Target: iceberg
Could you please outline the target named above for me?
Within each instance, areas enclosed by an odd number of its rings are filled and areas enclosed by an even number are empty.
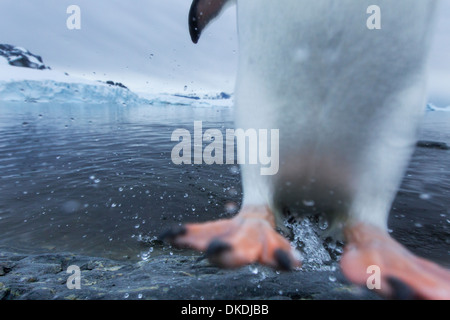
[[[38,102],[78,103],[101,103],[132,104],[141,103],[146,104],[151,103],[146,99],[140,98],[138,95],[125,88],[100,83],[96,84],[60,82],[49,80],[37,81],[39,80],[22,80],[18,81],[0,82],[0,100],[5,101]]]
[[[24,67],[41,70],[46,69],[50,69],[50,67],[45,66],[41,57],[32,53],[29,51],[21,47],[16,47],[12,45],[6,44],[0,44],[0,56],[4,57],[10,66]]]

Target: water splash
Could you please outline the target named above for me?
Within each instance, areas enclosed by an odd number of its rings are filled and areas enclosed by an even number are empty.
[[[315,206],[315,202],[312,200],[303,200],[303,204],[307,207],[313,207]]]
[[[258,268],[256,266],[252,265],[250,265],[249,268],[249,270],[252,274],[257,275],[259,272]]]
[[[332,266],[330,265],[336,260],[334,254],[331,256],[329,250],[338,250],[338,247],[334,241],[328,241],[328,243],[320,237],[320,231],[325,229],[328,225],[324,223],[324,220],[320,219],[320,223],[314,223],[313,221],[318,219],[306,217],[299,220],[291,221],[292,219],[285,221],[285,225],[292,233],[294,237],[291,243],[291,245],[301,253],[303,262],[302,269],[322,271],[331,271]]]

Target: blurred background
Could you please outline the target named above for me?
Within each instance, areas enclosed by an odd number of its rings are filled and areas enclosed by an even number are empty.
[[[33,1],[1,0],[0,5],[0,42],[25,48],[35,54],[41,55],[46,65],[65,72],[98,80],[112,80],[122,82],[134,91],[150,91],[154,92],[183,91],[186,85],[188,91],[233,91],[235,70],[237,61],[237,38],[235,8],[229,8],[222,17],[205,32],[199,44],[195,45],[191,42],[188,29],[188,14],[191,2],[186,0],[167,0],[163,1],[149,0],[118,1],[102,0],[47,0]],[[77,4],[81,10],[81,30],[69,30],[66,26],[66,21],[69,16],[66,12],[68,5]]]
[[[237,35],[235,6],[231,6],[220,18],[205,31],[199,44],[195,45],[190,40],[187,23],[187,18],[191,0],[135,0],[131,1],[117,0],[42,0],[38,1],[2,0],[0,4],[0,42],[23,47],[43,57],[44,63],[54,69],[98,80],[113,80],[122,82],[133,90],[139,92],[172,92],[233,91],[235,74],[237,63]],[[437,106],[444,107],[450,105],[450,40],[450,1],[443,0],[440,4],[436,21],[430,64],[430,101]],[[70,30],[66,28],[67,6],[77,4],[81,9],[81,30]]]

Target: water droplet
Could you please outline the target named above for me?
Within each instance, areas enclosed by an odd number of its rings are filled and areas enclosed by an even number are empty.
[[[330,275],[328,279],[330,280],[328,281],[335,282],[336,281],[336,277],[331,275]]]
[[[118,205],[116,203],[112,203],[111,206],[113,208],[114,208]]]
[[[189,196],[186,192],[184,195],[184,198],[190,197]]]
[[[234,174],[238,174],[239,172],[239,167],[237,166],[231,166],[229,170],[230,170],[230,173]]]
[[[92,174],[89,178],[89,179],[94,180],[95,178],[94,174],[93,176]]]
[[[75,200],[69,200],[62,205],[61,209],[66,213],[73,213],[77,211],[82,207],[81,203]]]
[[[136,229],[137,229],[141,226],[138,224],[137,224],[133,227]]]
[[[422,228],[424,226],[420,223],[415,223],[414,226],[418,228]]]
[[[138,294],[138,299],[142,299],[143,295],[142,294]]]
[[[249,268],[249,269],[251,273],[256,275],[256,273],[257,275],[259,271],[257,267],[255,266],[250,265]]]
[[[431,199],[431,195],[430,195],[426,193],[421,193],[423,194],[420,194],[419,198],[423,200],[427,200]]]
[[[98,184],[101,180],[100,179],[96,179],[95,178],[94,183]]]
[[[125,300],[126,299],[129,297],[129,293],[125,293],[124,296]]]
[[[118,190],[120,192],[121,192],[125,189],[123,187],[119,187]]]
[[[303,200],[303,204],[308,207],[313,207],[315,204],[316,203],[312,200]]]
[[[327,229],[329,225],[327,219],[325,217],[321,216],[319,218],[319,227],[321,230],[325,230]]]
[[[237,212],[238,211],[238,207],[236,203],[232,202],[227,202],[225,206],[225,209],[227,213],[232,214]]]

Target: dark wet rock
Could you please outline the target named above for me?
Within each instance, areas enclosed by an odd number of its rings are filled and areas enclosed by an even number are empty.
[[[450,146],[447,144],[443,142],[431,141],[418,141],[417,143],[417,147],[423,148],[427,148],[443,150],[450,150]]]
[[[283,300],[314,299],[378,299],[373,293],[350,285],[338,271],[310,271],[298,270],[291,272],[278,272],[262,266],[245,267],[234,270],[225,270],[212,266],[206,261],[197,262],[198,256],[186,256],[175,254],[157,256],[146,261],[132,262],[89,257],[70,254],[51,254],[31,255],[18,260],[16,255],[3,252],[0,256],[3,265],[14,266],[0,278],[0,299],[31,299],[60,300],[111,299],[115,300],[128,299],[175,299],[179,300],[192,299],[260,299]],[[71,273],[66,273],[69,265],[79,266],[81,271],[81,289],[68,289],[67,281]]]
[[[26,49],[7,44],[0,44],[0,56],[3,56],[7,60],[9,64],[13,66],[24,67],[41,70],[46,69],[51,69],[45,65],[41,57],[32,53]]]
[[[221,99],[230,99],[231,97],[231,95],[224,92],[222,92],[217,96]]]
[[[128,90],[128,87],[127,87],[121,83],[120,82],[116,82],[109,80],[105,82],[107,83],[106,84],[113,86],[117,86]]]
[[[224,99],[229,99],[233,96],[232,95],[224,92],[221,92],[215,95],[205,95],[204,98],[207,99],[217,100]]]

